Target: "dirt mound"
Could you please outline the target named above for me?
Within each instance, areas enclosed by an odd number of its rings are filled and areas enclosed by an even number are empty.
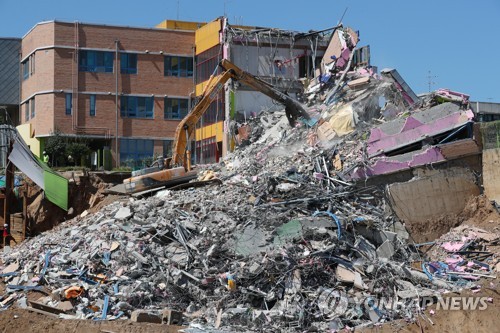
[[[478,227],[486,230],[491,231],[500,224],[500,215],[496,209],[488,199],[488,198],[482,195],[470,199],[467,204],[461,215],[465,221],[462,223],[472,226]]]
[[[416,243],[421,243],[435,240],[444,234],[448,232],[453,228],[463,224],[474,226],[487,230],[491,230],[500,223],[500,215],[489,201],[484,195],[473,197],[467,202],[465,209],[460,214],[454,215],[447,215],[436,219],[428,220],[424,223],[413,223],[407,226],[411,235]]]
[[[112,185],[103,182],[100,178],[93,174],[84,173],[79,175],[71,172],[63,174],[69,181],[68,205],[69,209],[67,212],[45,199],[43,191],[35,184],[28,180],[28,234],[33,235],[51,229],[62,222],[72,218],[93,207],[102,207],[101,202],[106,201],[103,192]]]

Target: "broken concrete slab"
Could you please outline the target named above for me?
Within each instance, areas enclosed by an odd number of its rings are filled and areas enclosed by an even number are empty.
[[[500,178],[500,148],[493,148],[484,150],[482,155],[483,173],[483,183],[485,194],[490,200],[494,200],[495,202],[500,203],[500,185],[498,181]]]
[[[161,324],[163,321],[162,317],[160,314],[145,310],[136,310],[131,313],[131,318],[130,316],[131,321],[136,322],[144,322]]]
[[[387,240],[378,247],[376,251],[379,258],[391,259],[393,256],[395,252],[394,251],[394,247],[391,241]]]
[[[162,321],[163,323],[169,325],[181,325],[183,320],[183,317],[182,312],[176,311],[169,309],[164,309],[161,311]]]
[[[133,215],[129,207],[121,207],[116,213],[114,216],[115,219],[120,220],[125,220],[132,216]]]
[[[338,265],[336,269],[336,276],[339,281],[343,282],[354,283],[355,279],[355,272],[341,265]]]
[[[464,168],[452,168],[445,170],[427,171],[426,174],[404,183],[395,183],[388,186],[388,194],[393,206],[395,212],[400,219],[408,223],[417,222],[424,222],[430,219],[436,218],[446,214],[458,214],[464,209],[467,201],[470,197],[479,195],[480,190],[475,181],[475,176],[471,171]]]

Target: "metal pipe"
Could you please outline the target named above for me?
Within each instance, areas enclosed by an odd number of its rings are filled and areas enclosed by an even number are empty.
[[[115,127],[116,131],[115,136],[115,167],[117,168],[119,167],[119,163],[118,140],[119,131],[118,124],[118,112],[119,114],[118,105],[118,47],[119,41],[117,38],[115,41],[115,114],[116,112],[115,119]]]

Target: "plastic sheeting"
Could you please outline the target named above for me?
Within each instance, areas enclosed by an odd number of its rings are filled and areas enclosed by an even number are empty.
[[[44,170],[42,166],[36,159],[29,149],[20,140],[16,138],[13,145],[13,149],[9,156],[9,160],[20,170],[25,174],[42,189],[45,189],[44,182]]]
[[[14,137],[13,149],[9,156],[9,160],[21,171],[41,188],[45,191],[46,197],[48,200],[65,210],[68,210],[68,180],[54,172],[46,165],[40,161],[36,157],[22,139],[18,136]]]
[[[51,171],[44,171],[45,194],[47,199],[61,208],[67,211],[68,209],[68,180],[65,178]]]

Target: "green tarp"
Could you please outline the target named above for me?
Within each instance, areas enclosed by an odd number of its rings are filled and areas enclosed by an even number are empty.
[[[65,178],[55,173],[50,171],[44,170],[44,176],[45,194],[47,199],[61,208],[67,211],[68,209],[68,180]]]

